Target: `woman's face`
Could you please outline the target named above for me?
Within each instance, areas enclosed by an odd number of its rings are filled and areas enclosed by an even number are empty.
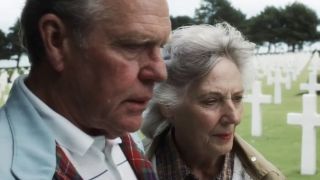
[[[227,153],[232,149],[235,129],[236,125],[238,125],[241,119],[243,108],[242,102],[243,90],[241,75],[236,65],[229,59],[222,57],[220,62],[217,63],[207,76],[191,84],[182,102],[175,110],[171,112],[172,117],[170,121],[175,126],[175,136],[178,146],[179,147],[187,145],[189,147],[188,150],[200,152],[203,157],[209,157],[213,155],[219,156]]]

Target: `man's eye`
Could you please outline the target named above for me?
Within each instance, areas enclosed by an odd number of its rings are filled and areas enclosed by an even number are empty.
[[[141,50],[145,48],[145,45],[141,44],[126,44],[122,46],[124,47],[124,48],[130,51],[132,51]]]
[[[238,102],[238,103],[242,102],[243,96],[242,95],[240,96],[236,96],[232,97],[232,99],[234,102]]]
[[[118,46],[123,53],[124,56],[128,59],[134,59],[141,55],[147,47],[148,46],[144,44],[134,43],[123,43]]]

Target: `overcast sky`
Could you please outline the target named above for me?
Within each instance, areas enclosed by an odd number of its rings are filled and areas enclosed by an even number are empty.
[[[267,5],[272,5],[276,7],[283,7],[289,3],[293,3],[295,1],[301,2],[303,3],[312,9],[316,11],[319,18],[320,16],[320,0],[259,0],[261,1],[255,0],[229,0],[234,8],[239,9],[245,14],[249,17],[253,16],[257,14],[263,10]],[[2,31],[7,32],[9,27],[11,27],[17,19],[22,9],[25,0],[0,0],[0,28]],[[168,0],[170,10],[170,14],[174,16],[181,15],[187,15],[193,17],[195,8],[199,7],[201,0]]]

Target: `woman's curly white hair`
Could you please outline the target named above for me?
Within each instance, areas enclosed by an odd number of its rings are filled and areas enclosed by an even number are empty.
[[[168,78],[166,81],[156,84],[154,91],[154,95],[147,109],[144,113],[144,122],[141,130],[147,137],[152,138],[159,134],[163,129],[169,125],[164,116],[160,110],[160,106],[163,106],[167,108],[172,108],[176,107],[192,82],[208,74],[221,58],[219,57],[226,57],[234,62],[240,71],[242,78],[244,89],[249,89],[251,83],[254,77],[253,74],[253,64],[250,58],[253,56],[255,45],[245,39],[239,31],[224,21],[215,25],[206,25],[208,24],[199,25],[185,26],[173,31],[170,41],[164,46],[163,52],[163,56],[165,60],[168,74]]]

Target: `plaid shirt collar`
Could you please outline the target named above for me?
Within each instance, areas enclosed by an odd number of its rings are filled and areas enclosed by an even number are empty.
[[[121,138],[122,142],[120,146],[136,175],[139,180],[156,180],[156,178],[155,174],[151,165],[151,162],[147,160],[140,150],[137,147],[129,134],[126,135],[122,137]],[[56,147],[57,163],[55,174],[53,178],[53,180],[82,180],[82,179],[72,164],[63,152],[61,148],[60,148],[58,144]]]
[[[156,163],[159,180],[163,180],[169,179],[178,180],[198,180],[198,178],[193,174],[191,170],[184,162],[180,157],[172,138],[172,131],[168,132],[167,136],[163,136],[164,138],[159,146],[159,148],[156,152]],[[219,174],[214,180],[232,180],[233,171],[234,153],[232,152],[225,155],[224,163],[221,171]]]
[[[53,179],[54,180],[82,180],[81,176],[78,173],[72,164],[68,159],[59,145],[57,145],[56,148],[56,159],[57,163],[55,173]]]
[[[122,145],[121,143],[120,146],[134,171],[136,175],[139,180],[156,180],[156,177],[152,167],[151,162],[147,159],[136,145],[133,140],[131,136],[128,134],[122,137],[121,136],[122,141]]]

